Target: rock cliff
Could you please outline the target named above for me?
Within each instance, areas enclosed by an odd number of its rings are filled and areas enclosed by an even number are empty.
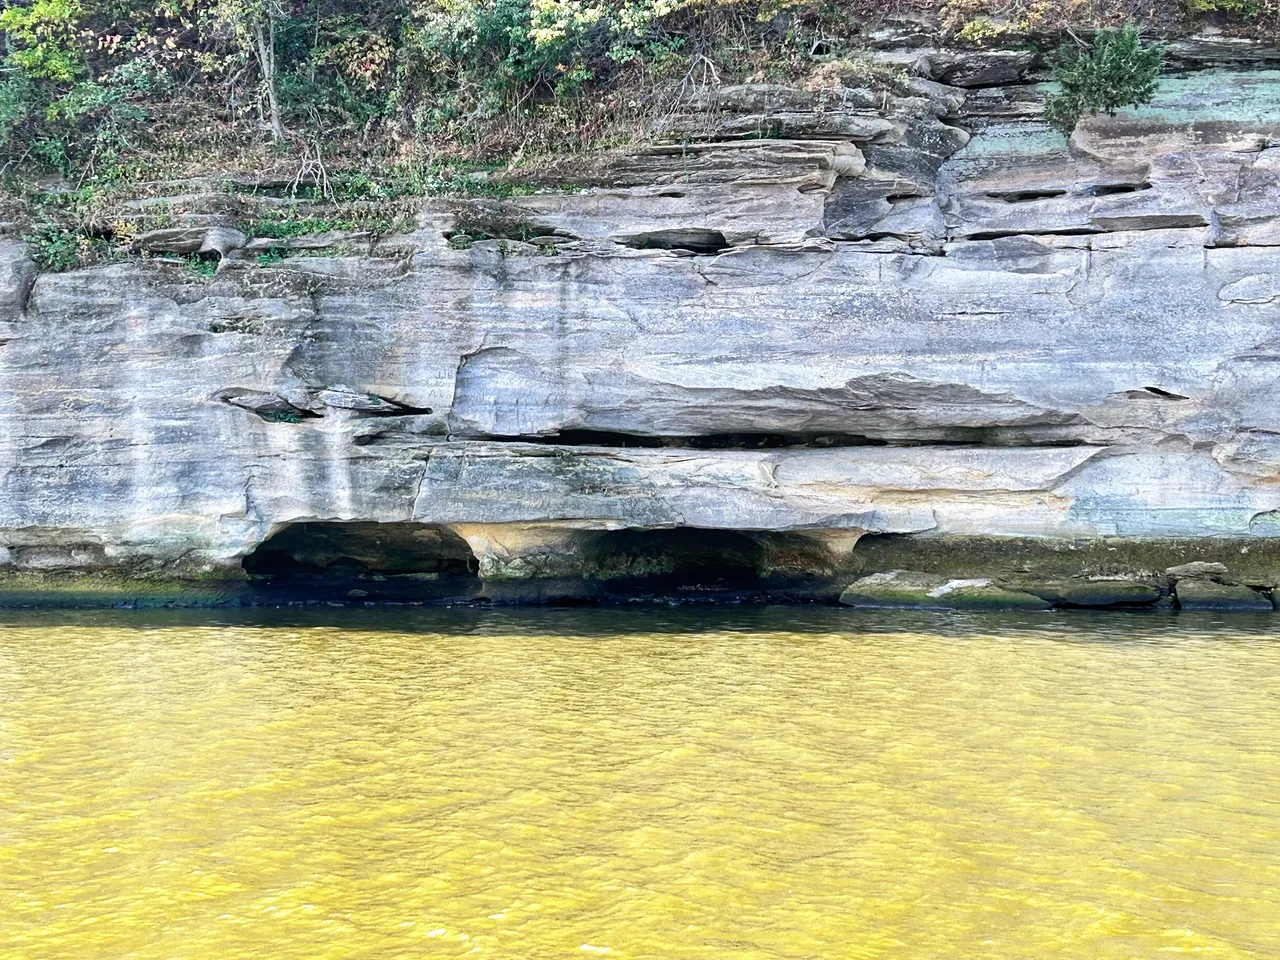
[[[324,235],[264,244],[231,227],[214,186],[198,187],[184,223],[143,240],[150,251],[206,250],[222,258],[211,279],[155,257],[59,274],[38,272],[15,236],[0,242],[0,589],[11,600],[51,595],[239,599],[344,568],[343,595],[401,597],[577,595],[595,584],[669,574],[688,588],[735,573],[834,597],[854,572],[905,566],[937,572],[1155,576],[1171,563],[1220,559],[1256,588],[1280,583],[1280,71],[1225,65],[1194,49],[1151,106],[1083,122],[1070,143],[1043,127],[1035,63],[1017,53],[980,58],[919,49],[881,54],[915,73],[894,91],[752,85],[698,91],[654,129],[650,145],[504,174],[548,189],[507,200],[430,200],[411,234],[376,240]],[[284,245],[291,255],[262,264],[256,251]]]

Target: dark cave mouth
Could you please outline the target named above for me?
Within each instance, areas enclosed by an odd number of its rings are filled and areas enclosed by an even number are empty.
[[[591,534],[578,544],[578,575],[480,580],[478,562],[466,541],[449,527],[414,523],[303,521],[285,526],[241,560],[255,597],[263,602],[415,603],[482,601],[505,603],[612,602],[634,600],[706,600],[786,597],[823,574],[823,555],[813,542],[797,535],[698,528],[625,529]]]
[[[477,562],[465,540],[448,529],[428,524],[406,523],[307,521],[290,524],[263,542],[242,560],[242,568],[254,584],[267,591],[282,590],[356,599],[390,599],[422,593],[462,590],[466,593],[479,586]]]
[[[822,574],[825,561],[815,544],[791,535],[686,527],[647,530],[629,529],[600,533],[582,546],[583,568],[606,596],[665,596],[687,598],[771,593]]]

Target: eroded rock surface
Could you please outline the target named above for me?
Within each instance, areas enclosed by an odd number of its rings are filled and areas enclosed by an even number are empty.
[[[1268,612],[1273,609],[1271,600],[1262,593],[1245,586],[1223,584],[1205,580],[1185,580],[1178,583],[1175,591],[1179,608],[1190,611],[1239,612]]]
[[[1048,601],[1030,593],[1008,588],[987,578],[962,579],[941,577],[918,572],[898,570],[874,574],[857,580],[840,594],[840,603],[847,606],[876,609],[999,610],[1023,611],[1048,610],[1051,606]]]
[[[498,201],[428,201],[415,234],[372,244],[367,255],[309,256],[338,242],[324,236],[289,243],[295,255],[265,266],[246,253],[261,247],[223,223],[182,224],[138,243],[166,250],[213,251],[224,259],[213,279],[146,260],[39,276],[18,242],[0,242],[0,569],[13,576],[116,572],[130,577],[242,579],[244,558],[290,526],[307,522],[410,524],[469,551],[479,580],[602,576],[598,538],[612,531],[701,528],[749,534],[751,563],[768,570],[857,571],[859,537],[1087,540],[1269,542],[1280,533],[1280,281],[1276,273],[1280,212],[1280,74],[1222,71],[1171,78],[1152,107],[1085,122],[1069,144],[1037,120],[1042,95],[1015,56],[963,63],[937,54],[933,78],[907,96],[841,89],[813,92],[759,84],[698,93],[654,145],[518,173],[573,188]],[[1126,593],[1137,604],[1155,599],[1143,586]],[[1084,588],[1053,601],[1088,603]]]

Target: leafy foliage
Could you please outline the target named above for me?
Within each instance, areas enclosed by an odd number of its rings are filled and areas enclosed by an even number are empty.
[[[72,81],[84,71],[83,51],[76,34],[84,12],[79,0],[35,0],[28,6],[9,6],[0,13],[0,27],[19,48],[9,55],[12,65],[20,68],[33,78],[60,81]]]
[[[0,75],[0,160],[35,159],[81,177],[117,176],[137,132],[154,124],[173,91],[190,91],[221,124],[250,121],[282,141],[299,129],[314,143],[338,136],[407,135],[456,130],[506,111],[532,110],[545,99],[570,96],[590,83],[608,81],[627,62],[667,55],[683,46],[683,36],[658,22],[713,0],[395,0],[45,0],[17,0],[0,11],[6,53]]]
[[[1219,12],[1233,14],[1238,14],[1247,18],[1256,17],[1263,9],[1263,0],[1187,0],[1190,10],[1199,13]]]
[[[181,258],[185,267],[194,274],[206,279],[213,277],[216,272],[218,264],[217,259],[202,257],[194,253]]]
[[[32,233],[23,237],[24,242],[28,244],[32,259],[43,268],[55,272],[65,271],[83,265],[91,258],[92,246],[89,238],[77,231],[67,229],[55,223],[44,223],[36,226]]]
[[[1076,53],[1064,47],[1054,70],[1054,78],[1061,84],[1061,90],[1046,99],[1045,118],[1050,125],[1069,137],[1083,116],[1103,112],[1113,116],[1119,107],[1147,103],[1154,97],[1164,56],[1163,48],[1143,44],[1135,26],[1131,23],[1120,30],[1101,31],[1095,38],[1091,50]]]
[[[251,236],[275,239],[288,239],[312,233],[322,233],[337,230],[354,230],[359,228],[359,224],[351,220],[335,220],[281,211],[277,215],[259,218],[246,224],[246,233]]]
[[[286,192],[296,200],[349,206],[320,214],[335,223],[357,218],[360,229],[381,232],[371,218],[399,218],[398,208],[356,218],[351,209],[426,194],[505,196],[537,188],[487,174],[484,165],[498,159],[515,166],[523,156],[628,141],[699,84],[780,81],[889,88],[895,84],[858,56],[857,39],[869,19],[906,8],[937,13],[948,35],[973,44],[1007,43],[1020,32],[1060,29],[1082,6],[1081,0],[81,0],[9,0],[0,6],[0,173],[15,182],[56,170],[69,182],[58,189],[90,187],[105,194],[131,183],[206,176],[213,170],[297,171],[301,156],[315,168]],[[1145,95],[1120,75],[1104,33],[1091,53],[1062,66],[1064,90],[1052,108],[1064,128],[1078,116]],[[1089,0],[1096,23],[1118,23],[1151,7],[1151,0]],[[103,214],[86,206],[48,212],[48,218],[100,238],[117,235],[83,216]],[[1255,0],[1159,0],[1185,12],[1193,6],[1240,12]],[[1268,9],[1280,0],[1256,0]]]

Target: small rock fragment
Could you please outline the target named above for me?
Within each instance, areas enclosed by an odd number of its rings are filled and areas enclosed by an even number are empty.
[[[345,409],[389,413],[400,412],[401,408],[396,404],[388,401],[379,396],[340,389],[320,390],[317,398],[327,406],[336,409]]]
[[[1228,569],[1224,564],[1213,562],[1194,561],[1187,563],[1173,566],[1166,568],[1165,573],[1176,578],[1205,578],[1224,575],[1228,573]]]
[[[207,230],[204,226],[156,229],[137,237],[133,245],[135,249],[151,252],[189,254],[198,252],[204,244]]]
[[[216,252],[220,257],[224,257],[229,253],[245,246],[246,238],[242,232],[231,227],[217,226],[208,229],[198,252],[203,253],[211,253]]]

